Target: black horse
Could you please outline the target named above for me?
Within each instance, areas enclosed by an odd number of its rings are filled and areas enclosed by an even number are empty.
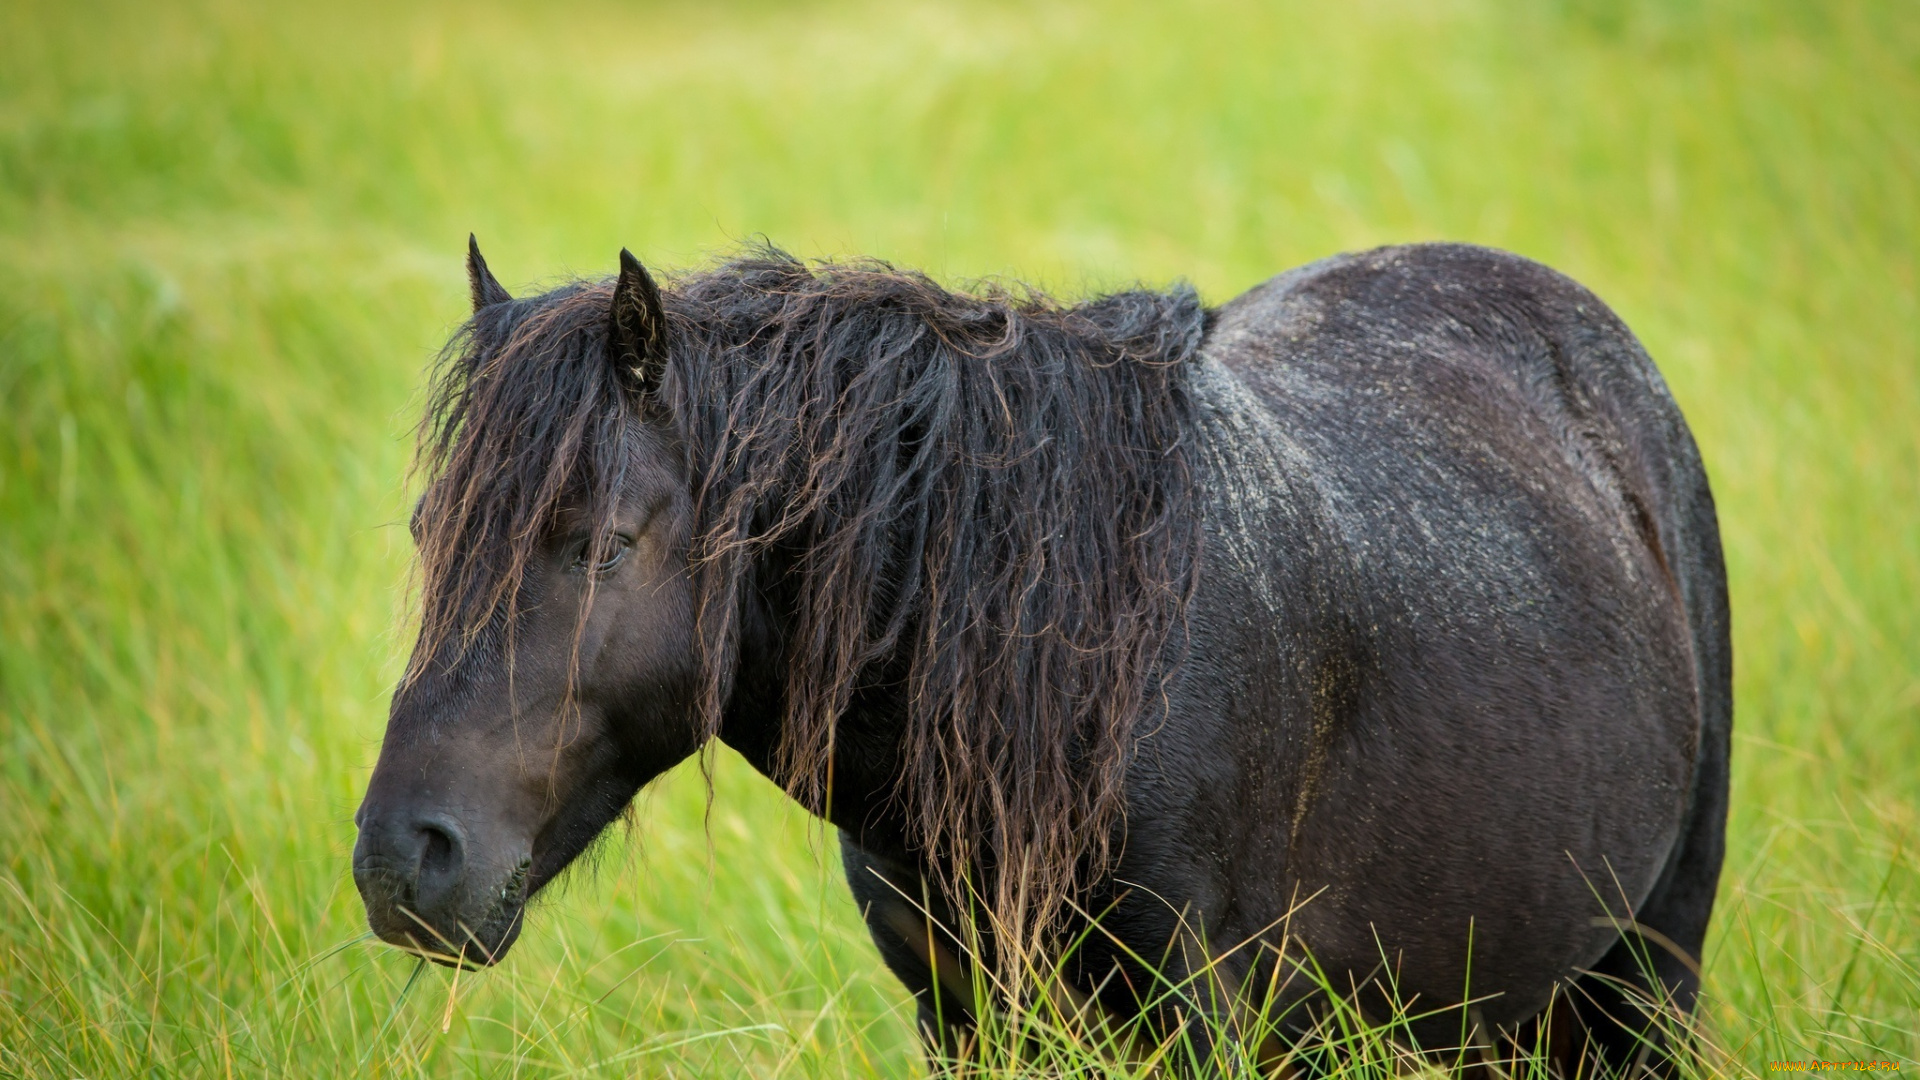
[[[379,936],[451,963],[494,963],[521,931],[523,908],[656,776],[717,737],[839,829],[849,882],[884,959],[918,999],[924,1034],[957,1053],[975,1020],[977,973],[1051,970],[1069,1000],[1201,1039],[1214,995],[1160,992],[1192,976],[1279,989],[1263,1045],[1293,1046],[1338,989],[1362,1012],[1412,1002],[1408,1039],[1440,1045],[1545,1035],[1560,1071],[1627,1064],[1658,1043],[1647,1002],[1689,1010],[1723,851],[1731,700],[1727,597],[1715,512],[1696,446],[1660,375],[1628,329],[1592,293],[1536,263],[1474,246],[1418,245],[1324,259],[1210,310],[1189,290],[1126,292],[1067,307],[1018,290],[957,293],[881,263],[806,264],[769,249],[659,286],[627,252],[616,278],[513,300],[469,247],[474,316],[444,354],[421,431],[420,636],[360,812],[353,873]]]

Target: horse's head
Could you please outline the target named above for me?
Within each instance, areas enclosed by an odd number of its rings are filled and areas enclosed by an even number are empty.
[[[625,253],[615,285],[573,285],[532,300],[513,301],[469,248],[475,317],[446,360],[423,431],[423,462],[429,482],[411,524],[420,555],[422,627],[407,676],[393,696],[383,746],[360,810],[353,870],[372,928],[385,940],[451,962],[492,963],[518,936],[524,902],[586,848],[646,781],[695,751],[701,740],[694,702],[694,622],[688,563],[690,515],[685,463],[671,428],[649,404],[669,337],[658,291],[638,262]]]

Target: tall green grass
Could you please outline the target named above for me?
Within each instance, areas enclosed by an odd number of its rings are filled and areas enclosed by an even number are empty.
[[[1705,1024],[1734,1074],[1785,1058],[1920,1057],[1920,36],[1912,6],[1887,2],[1254,3],[769,3],[636,5],[67,3],[24,0],[0,7],[0,854],[0,1076],[337,1075],[910,1075],[920,1067],[904,997],[879,968],[835,873],[831,840],[724,753],[711,816],[697,772],[666,777],[585,872],[543,905],[503,969],[455,978],[368,943],[346,869],[355,807],[407,639],[397,622],[407,549],[401,481],[419,371],[464,308],[460,245],[473,229],[510,287],[566,273],[608,273],[623,243],[653,263],[681,266],[760,233],[804,255],[874,253],[956,279],[1015,274],[1064,293],[1187,276],[1215,301],[1322,253],[1393,241],[1449,237],[1508,247],[1572,272],[1618,307],[1663,366],[1702,443],[1720,503],[1734,590],[1738,706],[1730,857],[1708,955]]]

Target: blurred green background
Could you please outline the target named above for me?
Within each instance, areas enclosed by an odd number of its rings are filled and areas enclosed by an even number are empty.
[[[1738,702],[1731,853],[1706,962],[1709,1026],[1735,1074],[1783,1057],[1883,1057],[1920,1067],[1920,685],[1920,9],[1907,2],[1254,2],[462,4],[10,3],[0,7],[0,884],[0,1076],[689,1075],[907,1076],[920,1069],[901,993],[881,971],[838,881],[832,841],[724,753],[710,817],[699,772],[683,768],[641,798],[630,828],[540,909],[507,965],[478,977],[430,970],[403,996],[412,961],[368,943],[347,868],[354,810],[404,650],[405,467],[421,369],[466,310],[461,245],[473,230],[508,287],[610,270],[622,244],[655,265],[687,266],[760,234],[804,256],[870,254],[925,268],[945,281],[1012,275],[1064,294],[1188,277],[1215,303],[1281,270],[1338,250],[1437,237],[1506,247],[1570,272],[1616,306],[1662,365],[1702,444],[1721,508],[1734,594]]]

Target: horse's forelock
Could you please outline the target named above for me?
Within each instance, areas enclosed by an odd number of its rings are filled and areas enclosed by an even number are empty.
[[[605,326],[610,284],[574,282],[544,295],[483,308],[453,337],[434,369],[417,438],[416,481],[424,488],[417,519],[417,570],[421,626],[409,677],[457,662],[489,626],[510,625],[526,570],[563,506],[585,513],[597,542],[603,542],[614,509],[623,424],[628,410],[622,385],[606,356]]]

